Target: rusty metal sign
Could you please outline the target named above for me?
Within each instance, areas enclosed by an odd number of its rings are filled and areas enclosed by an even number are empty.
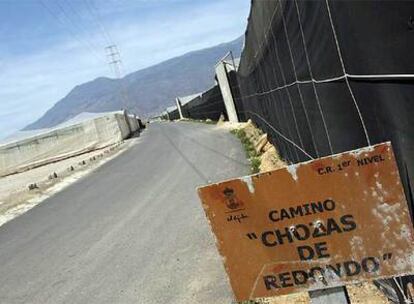
[[[198,189],[204,209],[216,238],[218,249],[223,258],[232,288],[238,301],[343,285],[347,283],[414,273],[413,231],[406,200],[390,142],[373,146],[286,167],[282,169],[205,186]]]

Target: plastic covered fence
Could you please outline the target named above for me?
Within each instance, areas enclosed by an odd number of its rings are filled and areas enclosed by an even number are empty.
[[[227,116],[223,99],[218,85],[216,85],[202,93],[196,94],[191,95],[183,97],[178,97],[179,102],[180,100],[182,114],[184,118],[203,120],[210,119],[214,121],[218,120],[222,113],[226,118]],[[176,106],[171,107],[167,108],[166,112],[161,115],[164,119],[175,120],[180,118],[179,112]]]
[[[171,120],[175,120],[180,119],[179,111],[178,110],[177,106],[174,106],[167,108],[167,114],[168,112],[167,119]]]
[[[414,23],[411,15],[414,10],[414,1],[253,1],[245,37],[245,45],[241,58],[238,76],[242,98],[237,101],[246,119],[250,118],[270,135],[272,141],[277,145],[283,158],[293,163],[391,140],[398,159],[400,171],[407,195],[411,200],[414,171],[414,127],[411,116],[414,112],[414,61],[409,54],[414,47]]]
[[[240,111],[239,117],[252,120],[268,133],[271,140],[278,148],[283,158],[292,163],[337,153],[390,140],[395,150],[401,176],[412,213],[413,199],[412,193],[414,174],[414,125],[412,117],[414,110],[414,61],[411,54],[414,47],[414,1],[344,1],[338,0],[304,1],[293,0],[289,1],[252,1],[252,3],[238,75],[241,98],[235,100]],[[412,281],[407,276],[402,281]]]
[[[218,120],[221,114],[225,114],[225,108],[224,103],[219,87],[216,85],[210,89],[202,93],[202,94],[186,104],[182,107],[184,116],[193,119],[210,119],[214,121]]]

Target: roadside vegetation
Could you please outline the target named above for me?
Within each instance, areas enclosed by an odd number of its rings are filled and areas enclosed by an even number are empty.
[[[252,174],[259,173],[260,171],[260,166],[261,162],[260,155],[257,153],[253,143],[247,136],[246,132],[242,129],[234,129],[230,131],[230,132],[239,138],[245,150],[247,158],[249,159],[251,166],[251,168]]]

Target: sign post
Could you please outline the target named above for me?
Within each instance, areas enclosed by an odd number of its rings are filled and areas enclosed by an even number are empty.
[[[345,291],[345,287],[332,287],[334,288],[323,289],[309,292],[309,296],[311,300],[311,304],[333,304],[331,303],[340,304],[348,304],[350,303]]]
[[[217,240],[218,249],[223,259],[237,301],[282,295],[302,291],[312,291],[341,286],[351,283],[414,273],[413,231],[406,200],[390,142],[369,147],[322,158],[273,171],[214,184],[199,188],[199,194],[206,214]]]

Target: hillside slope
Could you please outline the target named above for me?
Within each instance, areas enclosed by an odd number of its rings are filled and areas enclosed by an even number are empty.
[[[73,117],[82,112],[93,112],[112,111],[127,107],[131,111],[143,116],[147,116],[161,111],[173,103],[176,96],[182,96],[202,91],[208,88],[214,84],[214,65],[224,54],[230,50],[238,57],[241,51],[243,36],[238,39],[209,48],[191,52],[168,60],[158,64],[132,73],[119,80],[102,77],[77,86],[70,91],[67,96],[61,99],[38,120],[23,129],[27,130],[51,127]]]

